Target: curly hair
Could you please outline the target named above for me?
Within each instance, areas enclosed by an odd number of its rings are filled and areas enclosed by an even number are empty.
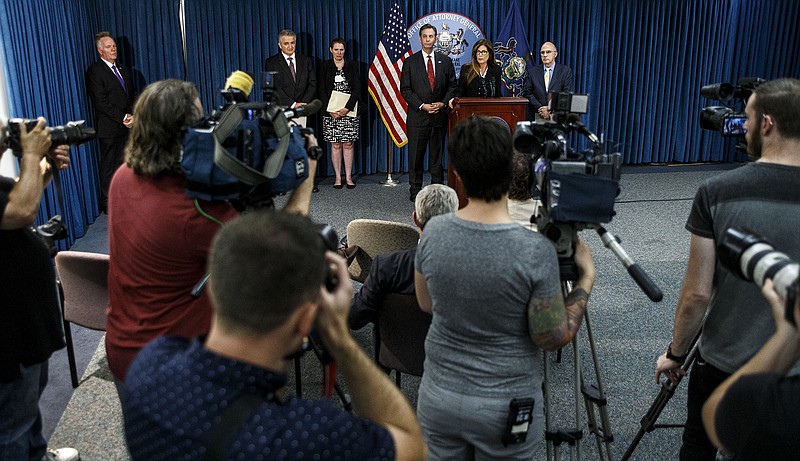
[[[173,79],[154,82],[147,86],[138,98],[134,108],[135,117],[126,148],[125,162],[136,174],[151,177],[157,177],[165,175],[181,175],[180,156],[184,130],[196,122],[201,115],[195,103],[198,97],[198,91],[192,83]]]

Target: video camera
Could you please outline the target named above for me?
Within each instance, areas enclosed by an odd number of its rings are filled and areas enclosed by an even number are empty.
[[[734,108],[727,106],[711,106],[703,108],[700,115],[700,129],[719,132],[724,137],[742,137],[735,147],[742,152],[746,152],[746,144],[743,139],[746,132],[744,125],[746,118],[744,107],[752,93],[765,80],[758,78],[749,77],[739,79],[736,86],[729,83],[721,83],[709,84],[701,87],[700,93],[702,97],[726,103],[736,98],[731,104],[734,107],[738,107],[738,113]]]
[[[785,317],[792,325],[797,325],[793,313],[797,294],[798,280],[800,276],[800,265],[785,254],[774,249],[764,238],[744,230],[736,228],[728,228],[718,248],[721,262],[729,269],[745,280],[752,281],[761,287],[767,278],[773,280],[775,291],[787,301]]]
[[[614,202],[619,190],[619,181],[621,174],[621,153],[605,154],[599,138],[581,123],[579,114],[587,112],[588,98],[587,94],[558,93],[552,95],[551,102],[553,121],[518,122],[513,135],[513,145],[517,151],[531,155],[533,160],[533,175],[536,179],[542,204],[539,215],[535,217],[539,231],[555,242],[557,253],[562,266],[562,278],[570,279],[570,264],[573,254],[573,247],[579,230],[600,227],[600,223],[609,223],[614,215]],[[581,152],[569,147],[567,137],[568,132],[576,132],[590,141],[591,149]]]
[[[84,120],[79,121],[71,121],[62,126],[50,127],[46,128],[50,134],[51,138],[51,143],[53,146],[64,145],[79,145],[94,138],[96,133],[94,129],[84,126]],[[22,157],[22,149],[20,135],[21,134],[19,124],[23,123],[28,131],[33,130],[39,121],[35,119],[12,118],[8,120],[8,124],[4,130],[0,131],[0,151],[10,148],[16,157]]]
[[[264,72],[262,78],[263,102],[248,102],[248,97],[254,81],[246,72],[236,71],[227,79],[225,89],[220,92],[228,103],[189,129],[184,138],[181,160],[181,166],[186,178],[186,195],[206,200],[227,200],[240,203],[244,207],[261,207],[264,203],[271,204],[273,196],[293,190],[308,177],[308,161],[303,134],[314,133],[308,129],[298,129],[289,124],[289,119],[315,114],[323,104],[318,100],[296,109],[285,109],[277,104],[271,72]]]

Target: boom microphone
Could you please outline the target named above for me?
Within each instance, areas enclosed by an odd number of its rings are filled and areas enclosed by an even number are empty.
[[[286,119],[290,119],[312,115],[319,111],[322,107],[322,102],[318,99],[316,99],[311,102],[302,106],[291,109],[284,110],[284,114]]]

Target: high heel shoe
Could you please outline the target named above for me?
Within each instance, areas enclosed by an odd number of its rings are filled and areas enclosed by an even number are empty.
[[[342,189],[343,187],[343,185],[341,184],[334,184],[333,187],[335,189]]]
[[[349,180],[346,185],[348,189],[354,189],[356,187],[355,183],[351,183],[352,181],[353,180]]]

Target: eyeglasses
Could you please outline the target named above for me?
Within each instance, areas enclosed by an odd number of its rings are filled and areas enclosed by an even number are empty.
[[[478,54],[489,54],[489,51],[487,50],[479,50],[475,53]]]
[[[555,52],[555,50],[542,50],[541,52],[540,50],[540,55],[547,55]]]

